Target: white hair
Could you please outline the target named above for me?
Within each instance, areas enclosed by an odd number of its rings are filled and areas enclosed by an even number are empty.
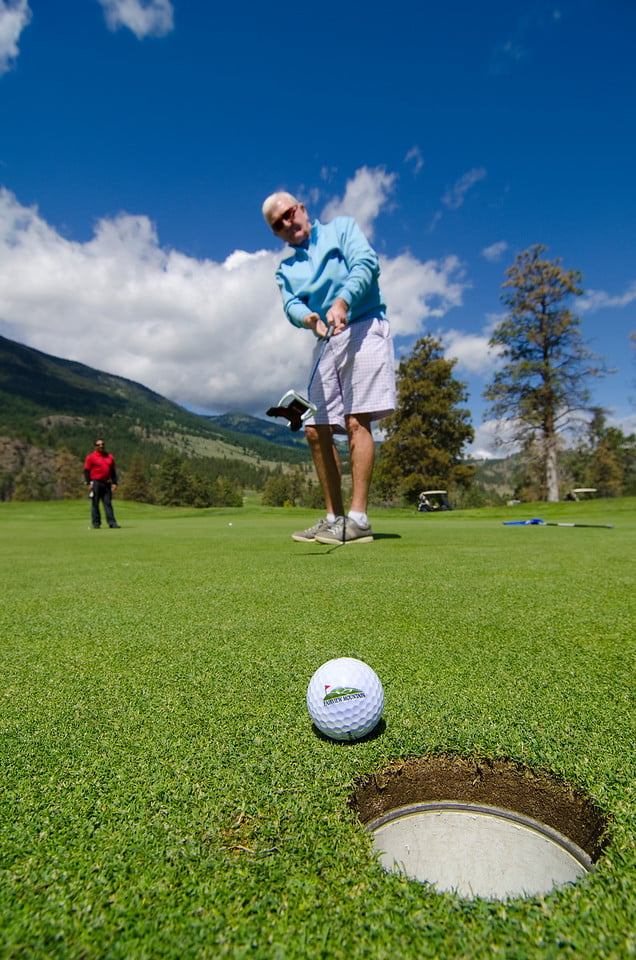
[[[291,206],[298,204],[299,202],[296,197],[286,191],[277,191],[266,198],[262,206],[262,212],[265,219],[269,224],[270,220],[270,215],[275,203],[282,199]]]

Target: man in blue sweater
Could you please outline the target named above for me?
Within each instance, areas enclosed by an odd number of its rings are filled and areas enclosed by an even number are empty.
[[[331,337],[319,363],[310,398],[317,408],[315,416],[306,421],[306,435],[326,502],[327,516],[309,529],[292,534],[294,541],[330,543],[370,542],[373,538],[367,514],[368,497],[374,462],[375,445],[370,424],[388,415],[395,409],[395,376],[393,344],[378,283],[379,271],[378,257],[353,218],[337,217],[329,223],[311,222],[304,205],[287,192],[278,192],[265,199],[262,213],[275,235],[294,249],[282,260],[276,274],[286,314],[293,326],[310,330],[316,336],[315,359],[331,327]],[[340,461],[332,435],[337,432],[348,436],[352,481],[352,506],[345,517],[341,483]]]

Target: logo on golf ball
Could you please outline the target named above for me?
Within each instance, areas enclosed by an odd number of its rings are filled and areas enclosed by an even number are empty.
[[[361,690],[350,687],[346,687],[330,688],[330,685],[325,685],[325,694],[323,701],[327,706],[348,700],[365,698],[366,694]]]
[[[371,732],[377,725],[382,715],[384,700],[383,687],[377,675],[367,664],[354,658],[345,657],[328,661],[315,672],[308,686],[306,699],[308,712],[314,724],[322,733],[335,740],[356,740]]]

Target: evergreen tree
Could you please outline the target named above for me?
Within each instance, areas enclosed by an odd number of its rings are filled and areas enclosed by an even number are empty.
[[[547,247],[535,245],[517,256],[514,265],[507,269],[502,300],[508,308],[507,316],[494,330],[489,344],[498,351],[503,364],[483,393],[490,404],[488,414],[507,421],[512,431],[512,438],[527,448],[540,451],[542,485],[547,501],[559,501],[557,462],[559,432],[569,421],[574,411],[584,409],[590,398],[586,385],[588,377],[601,375],[603,371],[596,357],[584,346],[579,329],[580,320],[566,307],[568,298],[582,294],[580,272],[564,270],[559,259],[546,260]]]
[[[242,492],[234,486],[228,478],[220,476],[214,481],[213,490],[213,498],[212,505],[216,507],[241,507],[243,504],[243,499]]]
[[[55,499],[78,499],[85,495],[86,488],[82,481],[81,461],[72,455],[67,448],[63,447],[56,452],[55,457]]]
[[[169,449],[165,453],[160,466],[158,480],[159,502],[164,505],[182,506],[189,503],[189,497],[190,493],[187,473],[183,469],[183,462],[176,451]]]
[[[474,437],[469,410],[457,406],[467,401],[466,386],[453,377],[453,368],[458,361],[445,359],[441,342],[429,335],[417,341],[411,355],[399,363],[397,378],[397,407],[395,412],[381,422],[386,435],[379,454],[375,488],[381,496],[388,498],[398,494],[408,502],[416,502],[419,493],[428,487],[451,489],[456,486],[468,487],[476,469],[462,462],[462,450]]]
[[[633,493],[636,470],[636,435],[626,436],[619,428],[607,426],[605,412],[600,408],[593,408],[593,417],[589,427],[590,446],[591,452],[590,456],[589,479],[590,485],[596,487],[600,496],[610,497]]]
[[[153,499],[148,476],[148,471],[145,459],[142,454],[135,454],[132,459],[129,466],[124,475],[118,492],[123,499],[135,502],[146,503],[151,503]]]

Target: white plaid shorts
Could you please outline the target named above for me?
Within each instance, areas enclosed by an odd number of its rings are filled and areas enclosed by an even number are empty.
[[[396,396],[394,351],[389,322],[385,319],[371,318],[350,324],[340,334],[333,336],[326,346],[311,387],[310,399],[317,407],[317,414],[305,422],[309,424],[328,424],[344,429],[346,414],[369,414],[372,420],[380,420],[395,410]],[[321,341],[316,342],[313,359],[314,365],[321,349]]]

